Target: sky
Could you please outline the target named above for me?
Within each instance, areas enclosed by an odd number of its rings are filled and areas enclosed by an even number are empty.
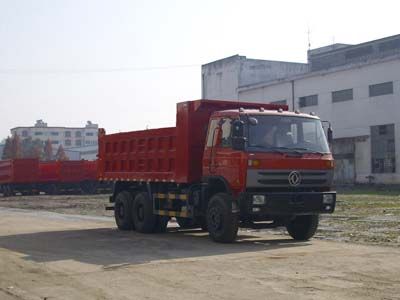
[[[0,0],[0,140],[10,134],[10,129],[19,126],[31,126],[40,118],[52,126],[82,127],[89,119],[110,133],[175,125],[175,110],[177,102],[201,99],[201,65],[219,59],[238,54],[251,58],[300,62],[306,62],[308,43],[314,48],[336,43],[356,44],[400,33],[399,15],[400,1],[337,1],[197,0],[126,0]]]

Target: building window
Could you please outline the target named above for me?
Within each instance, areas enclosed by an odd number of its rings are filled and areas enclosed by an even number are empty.
[[[300,107],[305,107],[309,106],[318,105],[318,95],[314,94],[316,95],[312,95],[301,97],[299,99],[299,103]]]
[[[388,124],[386,125],[371,126],[371,141],[372,173],[396,173],[395,147],[395,143],[394,134],[395,136],[394,124]]]
[[[65,140],[65,146],[71,146],[71,140]]]
[[[59,134],[59,132],[51,132],[51,135],[54,136],[58,136]]]
[[[43,135],[43,132],[35,132],[35,136]]]
[[[81,137],[82,135],[81,131],[76,131],[75,133],[75,137]]]
[[[71,132],[69,131],[65,131],[64,135],[65,133],[65,137],[71,137]]]
[[[94,133],[92,132],[86,132],[86,136],[94,136]]]
[[[59,141],[55,140],[51,141],[51,144],[59,144]]]
[[[81,146],[82,145],[82,141],[80,140],[76,140],[75,142],[75,146]]]
[[[353,89],[346,89],[344,90],[336,91],[332,92],[332,102],[339,102],[353,100]]]
[[[372,97],[389,94],[393,94],[393,82],[384,82],[386,83],[382,83],[371,85],[369,87],[369,96]]]
[[[27,137],[28,135],[28,131],[27,130],[23,130],[22,133],[22,137]]]
[[[271,104],[282,105],[286,105],[287,104],[287,100],[279,100],[277,101],[273,101],[269,103]]]

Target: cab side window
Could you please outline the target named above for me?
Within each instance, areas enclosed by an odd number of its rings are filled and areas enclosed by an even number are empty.
[[[218,120],[216,119],[212,119],[210,122],[207,138],[207,142],[206,146],[209,147],[211,147],[215,145],[217,139],[216,132],[216,128],[218,125]]]
[[[231,147],[232,143],[231,140],[231,136],[232,120],[228,118],[224,118],[223,120],[222,118],[223,123],[221,126],[222,132],[221,147]]]

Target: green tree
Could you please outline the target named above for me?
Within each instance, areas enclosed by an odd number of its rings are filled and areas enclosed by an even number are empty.
[[[52,145],[50,139],[49,139],[45,142],[44,149],[44,160],[49,161],[53,159],[53,150]]]
[[[28,138],[23,139],[21,143],[22,153],[22,157],[25,158],[35,158],[34,152],[33,149],[33,141],[31,137],[26,137]]]
[[[11,138],[9,137],[7,137],[5,141],[5,145],[3,150],[2,159],[4,160],[13,158],[12,157],[11,142]]]
[[[37,158],[41,160],[43,159],[44,155],[44,150],[43,152],[44,147],[43,142],[39,139],[35,139],[32,144],[32,148],[33,158]]]
[[[56,160],[61,161],[69,160],[68,156],[66,154],[62,145],[60,145],[57,151],[56,156]]]

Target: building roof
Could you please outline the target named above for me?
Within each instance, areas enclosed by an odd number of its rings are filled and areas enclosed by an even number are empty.
[[[296,80],[338,72],[370,65],[400,59],[400,34],[359,44],[355,45],[337,44],[333,44],[337,46],[332,48],[332,45],[311,50],[308,52],[310,68],[308,72],[290,75],[286,77],[262,82],[243,85],[238,87],[238,92],[279,84]]]

